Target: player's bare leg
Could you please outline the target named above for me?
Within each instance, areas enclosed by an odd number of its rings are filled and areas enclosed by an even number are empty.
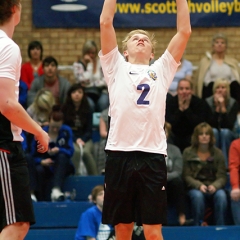
[[[28,222],[18,222],[13,224],[12,224],[5,227],[0,234],[0,240],[23,240],[27,234],[27,233],[29,229],[30,225]]]
[[[133,229],[134,225],[133,221],[132,223],[128,224],[125,224],[121,223],[116,225],[115,228],[116,240],[131,240],[132,236]]]
[[[143,224],[144,234],[144,235],[146,239],[147,240],[163,240],[162,231],[162,225],[160,224],[153,225],[149,225]]]

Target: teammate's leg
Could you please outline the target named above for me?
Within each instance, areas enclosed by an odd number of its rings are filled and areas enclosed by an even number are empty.
[[[5,227],[0,234],[0,240],[23,240],[27,234],[27,233],[29,229],[30,225],[28,222],[18,222],[13,224],[12,224]]]

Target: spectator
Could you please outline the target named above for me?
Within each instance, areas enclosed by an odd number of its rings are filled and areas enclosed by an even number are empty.
[[[103,75],[99,59],[97,56],[98,50],[96,43],[92,40],[87,40],[83,46],[82,51],[82,58],[77,62],[73,63],[74,75],[76,79],[76,82],[80,82],[85,88],[85,91],[88,97],[88,98],[92,112],[101,112],[109,106],[109,100],[106,83]]]
[[[172,133],[170,137],[169,142],[171,142],[175,145],[180,148],[181,152],[187,147],[191,145],[191,136],[193,132],[195,126],[201,122],[208,120],[208,117],[211,112],[208,106],[205,101],[199,98],[193,94],[193,85],[191,81],[186,79],[182,79],[178,82],[177,95],[167,99],[166,106],[166,121],[170,123],[172,127]]]
[[[92,128],[92,113],[90,109],[89,104],[84,91],[84,87],[79,83],[77,83],[72,85],[68,91],[66,101],[63,106],[62,110],[64,114],[64,124],[70,126],[73,132],[74,148],[74,154],[72,160],[74,164],[77,176],[82,171],[79,167],[80,163],[80,158],[82,154],[83,161],[86,167],[87,171],[89,175],[97,175],[97,171],[96,162],[93,156]],[[82,148],[83,154],[81,151]]]
[[[20,79],[19,82],[19,102],[23,107],[25,110],[27,107],[27,97],[28,89],[27,84]]]
[[[51,56],[49,56],[44,59],[42,64],[44,73],[43,75],[34,79],[31,86],[30,90],[28,92],[28,106],[32,103],[37,93],[40,89],[45,88],[51,91],[55,99],[56,104],[62,104],[65,100],[70,84],[68,80],[60,76],[58,76],[58,69],[57,71],[58,64],[57,60]]]
[[[183,58],[181,60],[181,65],[179,65],[179,66],[172,82],[169,88],[169,90],[168,92],[173,96],[175,96],[177,93],[177,89],[178,83],[180,80],[185,78],[186,79],[191,80],[192,77],[193,67],[191,62]]]
[[[52,108],[55,104],[55,99],[51,91],[50,91],[46,89],[40,89],[37,93],[32,104],[27,108],[27,111],[28,113],[32,118],[34,120],[41,126],[48,126],[49,124],[49,117],[52,110]]]
[[[225,159],[226,163],[226,167],[228,167],[228,153],[230,145],[235,136],[234,131],[233,133],[234,124],[236,121],[238,110],[238,104],[235,99],[230,97],[230,91],[229,82],[224,79],[218,79],[214,82],[213,89],[213,95],[205,100],[210,107],[212,112],[212,118],[211,125],[213,128],[214,134],[216,141],[216,146],[220,148],[223,152]]]
[[[80,218],[77,231],[75,236],[75,240],[107,240],[111,234],[113,228],[109,225],[103,224],[101,223],[102,217],[102,211],[104,196],[104,189],[102,185],[98,185],[93,188],[91,195],[92,200],[95,205],[83,212]]]
[[[30,187],[31,197],[32,201],[37,202],[37,198],[36,197],[35,192],[37,189],[37,177],[36,166],[33,158],[29,151],[30,150],[28,145],[27,132],[23,131],[22,131],[21,135],[23,138],[22,145],[23,151],[24,149],[25,156],[27,163],[29,173],[30,183]]]
[[[184,187],[182,179],[182,172],[183,164],[182,155],[179,148],[172,144],[168,143],[167,144],[167,155],[166,159],[167,171],[167,196],[168,202],[176,207],[178,216],[179,224],[181,226],[185,225],[190,225],[194,222],[193,221],[192,219],[187,220],[186,218],[185,211],[185,196]],[[166,121],[164,127],[165,129],[167,139],[171,131],[171,125],[167,122]]]
[[[98,172],[99,174],[103,174],[105,171],[106,154],[105,151],[106,142],[108,131],[108,115],[109,107],[101,112],[99,124],[100,140],[98,144],[97,159],[97,164]]]
[[[72,164],[71,159],[74,151],[72,129],[68,126],[63,124],[63,114],[58,106],[53,106],[53,109],[50,115],[49,126],[42,127],[49,135],[50,139],[49,148],[48,152],[39,155],[36,151],[36,141],[33,141],[32,150],[32,155],[36,163],[38,184],[39,184],[37,197],[39,201],[50,201],[50,189],[51,191],[51,201],[60,201],[64,200],[64,195],[61,190],[65,178],[69,175],[74,173],[74,168]]]
[[[240,225],[240,138],[235,140],[231,143],[231,144],[229,152],[229,170],[230,174],[231,192],[230,194],[231,198],[231,204],[232,214],[234,222],[236,225]]]
[[[42,75],[43,75],[42,63],[43,49],[42,44],[38,41],[33,41],[29,43],[28,48],[28,56],[30,60],[22,65],[21,70],[21,80],[27,84],[28,89],[30,89],[33,79]]]
[[[227,208],[227,197],[224,188],[227,180],[225,163],[223,154],[219,149],[214,146],[215,141],[213,131],[210,125],[204,122],[197,125],[192,136],[192,142],[191,146],[185,149],[183,153],[184,166],[183,169],[183,177],[187,187],[192,207],[192,212],[195,225],[200,225],[204,218],[204,214],[207,206],[214,209],[215,225],[225,225],[225,221]]]
[[[213,36],[212,41],[212,53],[207,52],[205,57],[202,58],[199,65],[197,76],[197,95],[204,99],[211,96],[213,94],[212,89],[214,83],[218,78],[222,78],[228,80],[230,85],[231,92],[231,96],[237,100],[240,104],[240,84],[239,86],[240,78],[240,70],[237,59],[230,57],[226,54],[227,48],[227,38],[223,33],[218,33]]]

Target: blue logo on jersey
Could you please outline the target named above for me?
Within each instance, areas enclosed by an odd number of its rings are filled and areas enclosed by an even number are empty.
[[[153,70],[149,70],[148,73],[149,77],[155,81],[156,79],[157,81],[157,76],[155,72]]]

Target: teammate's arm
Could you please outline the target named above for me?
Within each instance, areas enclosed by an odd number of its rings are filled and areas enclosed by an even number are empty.
[[[177,8],[177,32],[175,36],[173,37],[168,46],[168,50],[174,58],[176,62],[179,62],[181,59],[187,44],[189,38],[191,34],[190,16],[187,1],[185,0],[176,0]]]
[[[2,77],[0,77],[0,97],[1,95],[0,104],[0,111],[10,122],[28,132],[33,134],[38,142],[38,146],[37,147],[39,152],[43,152],[47,151],[48,147],[49,138],[47,133],[44,131],[42,129],[28,114],[21,105],[16,99],[15,90],[15,81],[11,79]]]
[[[105,0],[104,3],[102,10],[102,12],[100,18],[100,30],[101,46],[102,54],[104,55],[111,51],[112,50],[117,46],[117,43],[115,31],[113,25],[113,20],[115,12],[116,6],[116,0]]]

